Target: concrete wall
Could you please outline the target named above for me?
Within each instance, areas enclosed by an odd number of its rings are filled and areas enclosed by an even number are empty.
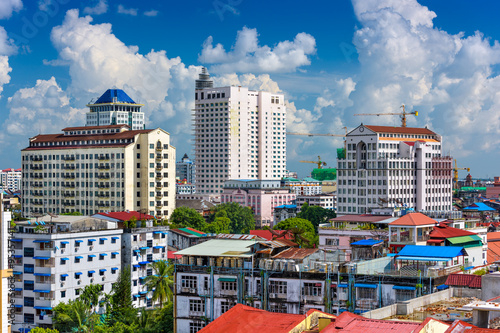
[[[390,317],[396,314],[397,312],[397,304],[393,304],[388,306],[380,308],[360,314],[362,316],[367,318],[376,319],[381,319]]]
[[[481,299],[482,297],[482,290],[480,289],[472,289],[468,288],[454,287],[453,290],[453,297],[475,297]]]
[[[481,299],[484,301],[495,297],[500,296],[500,272],[493,272],[495,273],[487,274],[482,276],[482,290]]]

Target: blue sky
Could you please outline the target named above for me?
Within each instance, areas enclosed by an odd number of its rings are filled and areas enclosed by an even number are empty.
[[[26,146],[30,137],[40,133],[58,133],[64,126],[84,125],[85,105],[109,88],[122,88],[135,100],[144,104],[149,127],[161,127],[170,132],[179,158],[186,152],[192,156],[189,116],[193,103],[194,80],[201,66],[207,66],[218,85],[237,84],[284,93],[288,104],[288,130],[342,134],[344,125],[351,129],[362,123],[399,125],[399,117],[355,117],[354,113],[395,112],[403,102],[409,110],[419,110],[420,116],[409,120],[409,126],[428,126],[443,136],[445,152],[457,158],[460,165],[470,167],[473,177],[492,177],[499,174],[497,167],[500,158],[496,151],[500,141],[500,81],[498,70],[500,61],[499,30],[495,14],[499,12],[500,3],[491,1],[442,1],[386,0],[290,1],[286,2],[235,0],[198,1],[144,1],[4,0],[0,5],[0,168],[20,167],[20,150]],[[342,147],[341,139],[324,138],[288,137],[288,168],[299,172],[299,176],[307,176],[314,166],[297,162],[316,159],[318,154],[331,166],[336,166],[336,148]]]

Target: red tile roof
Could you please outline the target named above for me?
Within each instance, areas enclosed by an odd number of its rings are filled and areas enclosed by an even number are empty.
[[[341,332],[364,333],[387,333],[391,332],[398,333],[414,332],[422,324],[415,322],[409,322],[386,320],[379,320],[366,318],[347,312],[343,312],[334,321],[321,331],[321,333],[334,333]]]
[[[208,325],[199,331],[199,333],[207,333],[234,332],[243,333],[247,332],[272,333],[288,333],[301,322],[305,319],[305,315],[296,314],[276,313],[268,312],[264,310],[254,308],[241,304],[237,304]]]
[[[182,255],[178,255],[174,253],[178,251],[172,251],[168,250],[167,253],[167,258],[170,259],[178,259],[182,257]]]
[[[407,214],[400,218],[388,224],[391,225],[398,225],[396,226],[403,225],[415,226],[424,225],[436,225],[437,221],[421,213],[407,213]]]
[[[469,323],[459,320],[455,320],[452,324],[445,332],[446,333],[462,333],[466,331],[467,333],[471,332],[478,333],[483,333],[484,329],[484,333],[488,333],[493,332],[493,331],[498,332],[498,330],[490,329],[479,328]]]
[[[273,257],[273,258],[278,259],[303,259],[312,254],[318,251],[318,249],[316,248],[290,248],[281,252],[274,256]]]
[[[477,235],[474,233],[466,230],[450,227],[445,224],[441,224],[433,227],[435,228],[429,234],[430,238],[445,238],[458,237],[462,236]]]
[[[481,288],[481,276],[472,274],[450,274],[447,279],[445,283],[446,285],[451,286],[465,287],[474,288]]]
[[[154,216],[149,215],[140,213],[140,212],[135,211],[131,211],[127,212],[128,211],[124,211],[120,212],[99,213],[97,214],[105,216],[122,221],[129,221],[134,215],[138,221],[142,220],[143,219],[149,220],[154,218]]]
[[[365,125],[365,127],[375,132],[382,133],[388,133],[409,134],[416,134],[433,135],[437,134],[432,131],[426,128],[420,128],[402,127],[380,126],[369,125]]]
[[[287,231],[283,232],[280,230],[273,230],[273,232],[269,230],[250,230],[250,235],[255,235],[267,240],[279,239],[283,239],[293,240],[294,238],[291,232]],[[280,236],[273,235],[273,233],[278,234],[276,233],[284,234],[284,237]]]

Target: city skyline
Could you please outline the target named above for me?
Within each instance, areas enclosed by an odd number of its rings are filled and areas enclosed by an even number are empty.
[[[408,110],[419,110],[419,117],[409,117],[408,126],[428,128],[443,135],[443,153],[457,158],[459,166],[470,167],[473,177],[495,177],[494,147],[497,140],[500,104],[496,100],[499,82],[497,67],[500,61],[499,33],[492,17],[500,5],[495,3],[480,3],[473,7],[464,1],[436,3],[429,1],[343,1],[332,3],[313,3],[305,9],[298,1],[285,6],[272,3],[246,2],[241,0],[209,2],[205,4],[190,2],[172,4],[98,1],[47,0],[35,2],[5,1],[0,8],[0,103],[2,110],[2,168],[21,166],[20,150],[28,145],[28,137],[55,132],[64,127],[85,125],[86,104],[112,88],[123,89],[135,102],[145,104],[146,128],[162,128],[170,134],[179,157],[186,153],[193,157],[193,136],[189,116],[194,105],[194,82],[204,65],[214,77],[215,86],[242,85],[250,88],[284,94],[287,105],[287,129],[292,132],[331,133],[342,134],[345,125],[350,131],[360,124],[399,126],[399,117],[355,117],[354,113],[397,112],[403,102]],[[336,166],[336,149],[343,146],[342,138],[288,136],[287,141],[287,167],[305,177],[313,167],[298,160],[315,160],[318,154],[331,166]]]

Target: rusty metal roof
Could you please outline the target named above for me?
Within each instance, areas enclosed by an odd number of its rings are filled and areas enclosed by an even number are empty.
[[[278,259],[303,259],[312,254],[318,251],[318,249],[316,248],[290,248],[283,251],[272,257]]]

